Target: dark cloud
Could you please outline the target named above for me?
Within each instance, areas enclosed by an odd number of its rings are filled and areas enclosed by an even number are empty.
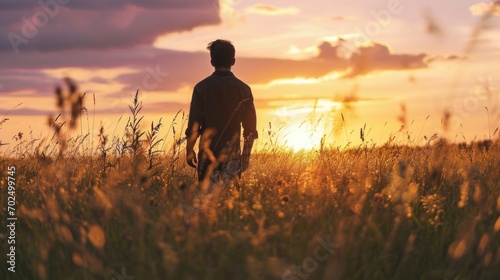
[[[350,72],[344,77],[349,78],[377,71],[390,70],[403,70],[421,68],[425,68],[428,66],[425,60],[428,54],[392,54],[388,47],[379,43],[373,43],[372,45],[359,47],[357,52],[353,53],[350,59]]]
[[[107,84],[111,82],[110,80],[99,77],[95,77],[93,78],[92,78],[88,81],[90,82],[102,84]]]
[[[70,50],[49,53],[27,52],[19,56],[0,54],[0,73],[11,73],[0,77],[0,91],[3,95],[18,90],[35,89],[48,95],[52,94],[54,86],[60,82],[44,74],[36,74],[39,70],[46,69],[77,68],[92,70],[123,68],[135,69],[134,72],[120,75],[110,80],[99,78],[93,78],[88,81],[78,81],[79,77],[73,76],[68,71],[67,75],[75,79],[80,83],[84,82],[107,83],[119,83],[125,86],[118,92],[99,93],[112,97],[123,97],[125,93],[133,93],[138,89],[142,91],[171,92],[186,87],[190,89],[199,81],[211,73],[214,69],[210,66],[208,51],[202,52],[186,52],[158,49],[150,47],[137,47],[132,49],[124,49],[100,51],[87,51]],[[429,63],[436,60],[456,60],[458,56],[442,56],[422,54],[396,54],[391,52],[387,46],[377,43],[368,46],[358,47],[350,57],[341,56],[343,46],[324,42],[318,46],[319,54],[315,57],[303,60],[294,60],[266,58],[237,57],[235,66],[233,70],[235,74],[249,84],[265,84],[277,79],[306,78],[319,78],[336,71],[345,73],[344,78],[352,78],[374,72],[390,70],[403,70],[429,67]],[[92,88],[82,88],[81,91],[92,91]]]
[[[326,42],[322,42],[318,47],[319,53],[317,57],[317,59],[321,59],[332,62],[337,63],[342,63],[342,67],[344,67],[347,60],[344,58],[340,56],[343,46],[341,43],[335,45],[331,45],[333,44]]]
[[[175,32],[187,31],[199,26],[216,24],[220,22],[217,4],[212,0],[197,0],[185,1],[175,0],[165,1],[155,0],[141,1],[137,0],[121,1],[112,1],[42,0],[41,3],[51,3],[47,6],[39,5],[37,1],[9,1],[0,3],[0,34],[6,34],[0,38],[0,52],[6,52],[15,53],[29,50],[50,51],[73,49],[106,49],[125,48],[142,44],[150,46],[159,35]]]
[[[391,70],[404,70],[422,68],[426,68],[430,62],[437,60],[447,61],[463,58],[456,55],[448,55],[408,54],[402,54],[392,53],[387,46],[379,43],[360,47],[349,57],[342,56],[343,44],[332,44],[324,41],[318,46],[319,54],[315,57],[304,60],[291,60],[283,59],[242,57],[236,59],[234,70],[235,74],[242,77],[249,84],[264,84],[277,79],[283,79],[299,77],[306,78],[319,78],[335,71],[347,72],[343,78],[352,78],[370,73]],[[150,64],[155,66],[154,62],[161,64],[161,70],[168,73],[157,88],[163,90],[174,90],[186,85],[191,87],[212,70],[208,63],[208,54],[202,53],[178,53],[166,52],[153,57]],[[123,83],[129,82],[131,86],[126,90],[132,90],[142,83],[148,72],[141,70],[136,73],[119,76],[119,81]]]
[[[11,109],[6,109],[0,108],[0,115],[15,116],[47,116],[53,114],[55,114],[55,111],[48,110],[44,110],[29,108],[17,108],[13,110]]]
[[[17,71],[1,70],[0,68],[0,95],[11,95],[16,94],[16,96],[21,96],[20,94],[15,92],[24,91],[36,91],[31,94],[33,96],[46,96],[53,95],[55,84],[61,81],[46,74],[36,71]]]
[[[177,113],[180,109],[185,110],[189,109],[189,103],[173,102],[164,101],[166,102],[158,102],[145,106],[141,112],[147,114],[154,114]],[[3,116],[5,115],[10,116],[41,116],[58,115],[60,112],[54,109],[53,110],[43,109],[37,109],[26,107],[12,109],[0,108],[0,115]],[[96,109],[95,112],[96,115],[104,114],[108,114],[110,112],[109,109]],[[121,113],[128,113],[129,109],[127,108],[127,104],[123,104],[122,108],[119,108]],[[51,107],[55,107],[55,101],[54,104],[46,104]],[[94,113],[94,111],[89,109],[90,112]],[[133,100],[129,100],[132,102]]]
[[[186,52],[165,50],[148,47],[139,47],[130,50],[122,49],[111,51],[85,51],[69,50],[58,52],[41,53],[35,52],[27,52],[17,56],[0,54],[0,73],[11,73],[10,77],[5,75],[0,76],[0,92],[7,95],[9,91],[25,89],[49,90],[53,92],[54,85],[61,81],[55,81],[54,78],[47,79],[47,75],[40,72],[39,70],[69,68],[78,68],[90,70],[121,68],[136,69],[133,73],[120,75],[113,80],[107,80],[92,78],[89,82],[105,83],[112,82],[119,82],[125,85],[122,91],[131,92],[137,90],[175,90],[184,85],[190,85],[203,78],[214,70],[210,65],[208,51],[204,53],[198,52]],[[71,71],[67,71],[67,75],[77,80],[80,78],[72,75]],[[30,79],[27,75],[35,75],[37,79]]]
[[[123,90],[125,91],[146,90],[156,90],[173,91],[180,88],[185,85],[191,87],[198,81],[210,74],[213,69],[210,65],[208,53],[194,52],[196,53],[176,52],[164,50],[158,50],[155,55],[148,58],[141,59],[138,63],[139,68],[137,72],[128,74],[121,75],[115,80],[127,85]]]
[[[200,8],[211,8],[218,9],[218,0],[37,0],[2,0],[0,7],[1,10],[31,10],[37,7],[53,7],[57,6],[66,7],[73,9],[87,9],[91,10],[114,9],[120,9],[131,5],[151,9],[181,9],[197,7]]]
[[[425,60],[428,64],[429,63],[436,61],[447,61],[460,60],[464,60],[468,59],[468,56],[466,55],[428,55]]]
[[[12,10],[29,9],[35,5],[36,3],[35,1],[27,0],[5,0],[1,2],[0,6],[1,10],[5,11],[8,10]]]
[[[403,70],[429,67],[426,59],[428,54],[395,54],[391,52],[387,46],[379,43],[373,43],[372,45],[359,47],[354,51],[350,57],[343,56],[344,48],[343,42],[336,44],[332,44],[327,42],[323,42],[318,46],[319,54],[314,58],[299,61],[295,60],[265,59],[247,58],[239,59],[242,73],[250,82],[259,83],[265,83],[275,79],[300,77],[311,78],[318,78],[334,71],[339,71],[348,72],[343,78],[351,78],[373,72],[389,70]],[[448,56],[448,60],[452,60],[456,56]]]

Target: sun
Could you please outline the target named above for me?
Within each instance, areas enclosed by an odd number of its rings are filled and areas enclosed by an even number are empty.
[[[296,125],[288,126],[285,132],[284,137],[284,147],[291,148],[294,152],[303,151],[308,151],[316,149],[320,147],[321,142],[325,135],[325,129],[321,126],[313,127],[309,126],[311,125],[301,124]]]
[[[329,125],[328,116],[330,113],[340,109],[341,103],[326,99],[315,99],[291,102],[287,102],[287,104],[278,108],[276,112],[277,116],[288,120],[281,135],[282,139],[282,145],[287,148],[291,148],[294,152],[301,151],[306,151],[320,148],[322,140],[325,140],[327,127],[331,127],[331,122]]]

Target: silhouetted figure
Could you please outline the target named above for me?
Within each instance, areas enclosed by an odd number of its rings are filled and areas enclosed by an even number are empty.
[[[216,69],[212,74],[198,83],[194,88],[191,102],[188,125],[186,132],[187,139],[186,154],[187,163],[192,167],[197,168],[199,181],[211,179],[213,181],[232,179],[248,168],[250,155],[254,140],[258,137],[256,126],[256,113],[253,101],[253,97],[250,87],[239,79],[231,72],[231,68],[235,63],[235,49],[231,42],[219,39],[208,44],[207,50],[210,49],[211,65]],[[244,145],[242,154],[240,144],[241,126],[243,126]],[[200,136],[198,157],[193,147]]]

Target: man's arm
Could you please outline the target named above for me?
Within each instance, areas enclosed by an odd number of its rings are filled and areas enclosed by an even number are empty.
[[[186,148],[186,161],[189,166],[196,168],[197,166],[197,157],[194,151],[194,147],[199,136],[200,130],[201,120],[203,113],[202,103],[198,94],[195,87],[192,96],[189,115],[188,124],[185,134],[187,139]]]
[[[186,161],[188,165],[194,168],[198,167],[197,166],[197,156],[194,150],[194,146],[196,142],[197,138],[197,136],[193,136],[196,134],[191,134],[193,135],[187,136],[186,153]]]
[[[241,160],[241,172],[243,172],[247,169],[249,165],[249,161],[251,153],[253,146],[254,140],[258,138],[258,133],[256,129],[256,112],[255,107],[253,101],[253,97],[250,92],[251,99],[245,103],[242,119],[243,132],[244,142]]]
[[[241,157],[241,168],[240,173],[245,171],[249,166],[249,162],[252,148],[253,148],[253,144],[255,139],[253,136],[254,135],[249,135],[249,137],[245,138],[244,141],[243,149]]]
[[[250,99],[244,103],[242,118],[243,134],[244,138],[246,139],[252,136],[253,140],[258,138],[258,134],[256,128],[256,112],[253,100],[253,96],[250,92]]]

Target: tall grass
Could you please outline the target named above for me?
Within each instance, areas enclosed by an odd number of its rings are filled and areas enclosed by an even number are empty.
[[[162,120],[151,124],[149,130],[143,130],[140,96],[137,92],[130,108],[131,117],[122,136],[110,138],[101,127],[97,150],[83,150],[85,135],[67,137],[59,135],[64,123],[73,119],[53,118],[54,137],[36,144],[19,143],[14,157],[0,157],[0,171],[14,164],[17,168],[17,214],[20,222],[17,231],[17,272],[13,274],[2,269],[0,279],[114,279],[123,274],[141,279],[494,279],[500,276],[500,140],[495,129],[491,142],[454,145],[433,137],[426,146],[400,145],[390,141],[379,147],[365,144],[366,126],[360,129],[361,146],[345,149],[323,145],[318,150],[293,152],[270,142],[259,152],[252,154],[250,167],[239,181],[225,185],[215,184],[208,193],[198,188],[194,170],[187,168],[184,162],[182,130],[174,120],[167,133],[174,139],[170,148],[163,149],[166,137],[161,137]],[[312,266],[310,261],[319,245],[318,239],[329,239],[337,245],[327,259]],[[0,183],[2,202],[7,192],[4,174]],[[6,252],[5,235],[2,235],[2,252]],[[2,206],[0,219],[5,220],[7,214]]]
[[[353,134],[347,131],[347,118],[342,113],[334,130],[346,139],[346,147],[327,146],[323,140],[317,150],[294,152],[280,145],[279,130],[269,124],[268,141],[252,155],[250,167],[238,181],[227,184],[214,184],[208,193],[198,187],[194,170],[188,168],[184,162],[183,114],[179,112],[164,133],[162,118],[145,129],[139,91],[129,108],[131,115],[122,134],[109,133],[102,128],[95,132],[95,95],[91,126],[83,103],[85,96],[71,79],[65,79],[65,89],[58,87],[56,92],[59,115],[49,117],[50,134],[42,139],[20,133],[9,139],[0,137],[0,201],[6,203],[8,166],[16,166],[16,205],[18,221],[16,231],[16,273],[0,268],[0,279],[316,279],[498,279],[500,274],[500,134],[497,127],[491,134],[490,111],[486,108],[489,140],[451,145],[436,134],[422,137],[427,144],[419,146],[423,125],[415,138],[407,124],[406,107],[401,105],[401,128],[381,145],[367,141],[370,130],[364,126],[359,130],[360,146],[352,146]],[[492,8],[479,19],[464,50],[466,56],[474,53],[495,12]],[[317,256],[318,240],[334,242],[336,248],[319,260]],[[431,15],[426,15],[429,34],[442,36],[442,31]],[[3,229],[0,233],[0,252],[5,265],[7,248],[6,235]],[[463,66],[457,72],[450,92],[452,96],[467,67]],[[444,133],[448,130],[451,113],[445,109],[442,123]],[[0,220],[7,221],[5,203],[0,209]],[[358,97],[353,94],[340,101],[347,105]],[[83,112],[87,117],[87,133],[83,131]],[[6,114],[0,120],[0,129],[9,119]],[[80,135],[74,134],[79,119]],[[94,133],[99,142],[94,146]]]

